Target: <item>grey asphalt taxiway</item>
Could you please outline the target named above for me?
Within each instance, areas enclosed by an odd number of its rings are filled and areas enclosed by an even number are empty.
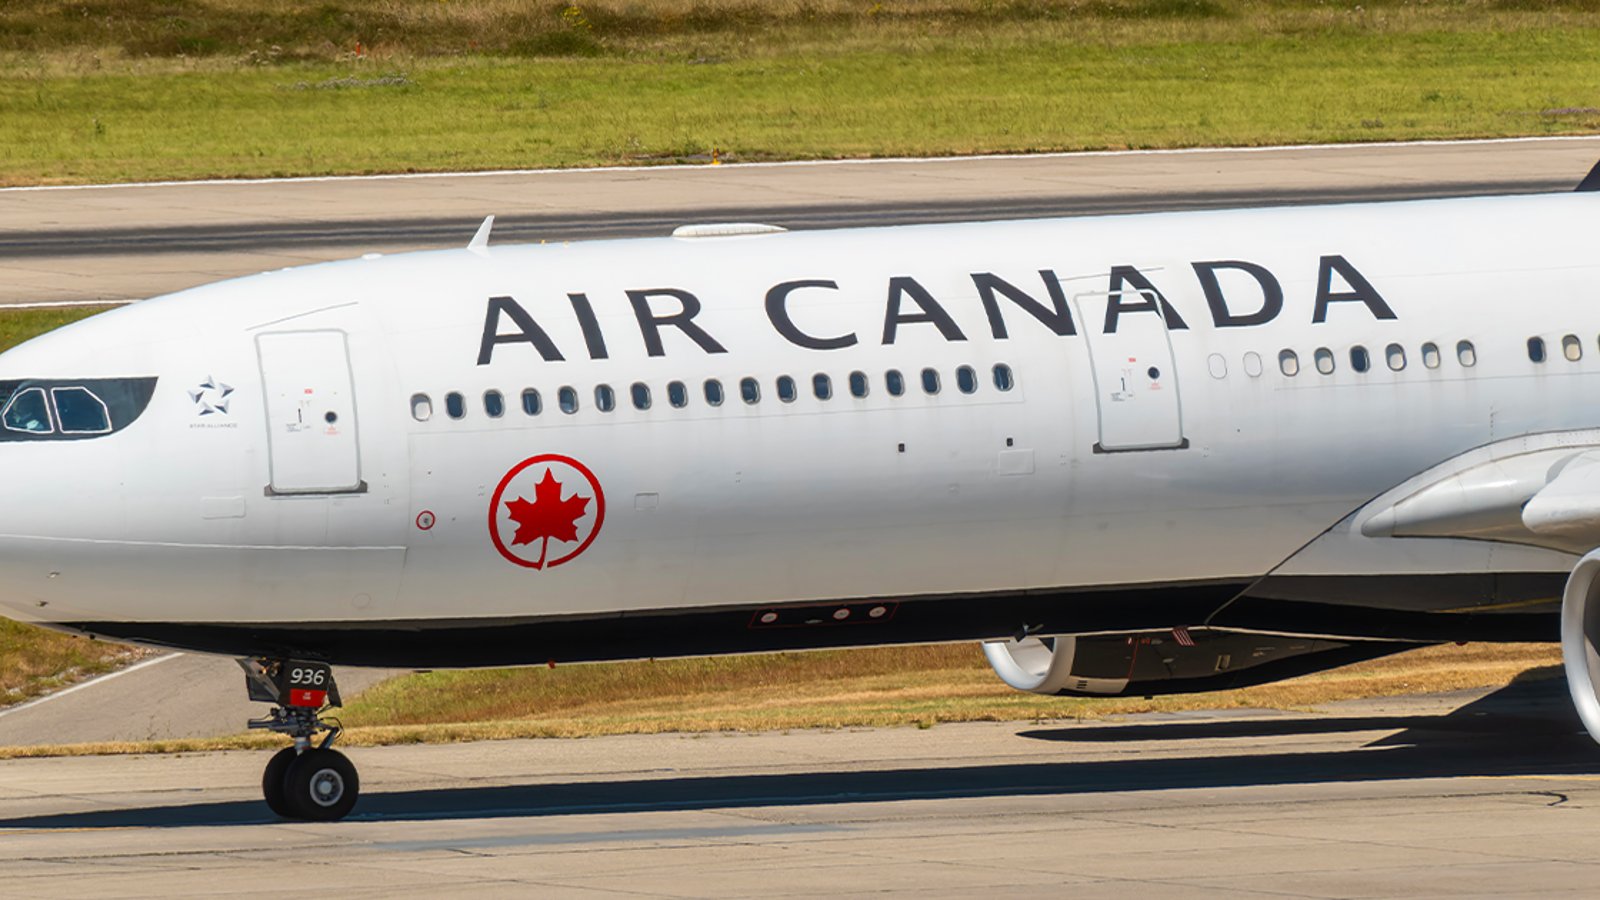
[[[1600,876],[1593,836],[1600,827],[1600,754],[1572,719],[1558,678],[1498,691],[1337,704],[1319,714],[1222,713],[1131,717],[1114,723],[978,724],[754,735],[648,736],[355,749],[367,792],[350,820],[334,824],[276,823],[256,794],[265,752],[0,762],[0,898],[254,896],[604,897],[1029,896],[1196,898],[1254,896],[1322,898],[1592,895]]]
[[[0,190],[0,303],[135,300],[233,276],[363,254],[464,246],[485,215],[496,214],[496,242],[536,242],[667,234],[679,224],[754,220],[796,229],[1555,191],[1573,189],[1600,157],[1600,137],[1492,141],[1022,156],[1018,157],[642,168]]]

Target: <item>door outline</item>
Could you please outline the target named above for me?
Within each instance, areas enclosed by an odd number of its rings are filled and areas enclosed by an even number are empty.
[[[297,497],[360,494],[368,492],[368,486],[363,476],[360,446],[360,416],[348,335],[345,330],[336,328],[318,328],[263,332],[256,334],[253,341],[257,352],[257,370],[260,376],[263,401],[262,414],[267,433],[268,481],[264,489],[265,496]],[[344,374],[347,380],[353,446],[354,484],[348,487],[292,489],[282,489],[275,486],[274,475],[277,458],[277,446],[273,434],[271,377],[266,366],[261,343],[263,338],[285,337],[322,334],[338,335],[343,357]]]
[[[1189,449],[1190,442],[1185,434],[1181,386],[1177,369],[1176,354],[1172,345],[1170,330],[1167,325],[1163,300],[1158,292],[1146,289],[1127,289],[1120,291],[1088,291],[1074,294],[1073,303],[1083,330],[1093,386],[1097,417],[1097,439],[1092,448],[1093,453],[1102,454],[1167,451]],[[1176,443],[1147,446],[1107,448],[1102,444],[1106,431],[1107,413],[1099,368],[1096,362],[1098,352],[1103,353],[1105,349],[1102,345],[1106,335],[1096,330],[1097,319],[1090,317],[1083,301],[1087,298],[1103,298],[1120,297],[1132,292],[1151,302],[1162,324],[1161,332],[1168,363],[1171,368],[1171,379],[1175,424],[1178,439]]]

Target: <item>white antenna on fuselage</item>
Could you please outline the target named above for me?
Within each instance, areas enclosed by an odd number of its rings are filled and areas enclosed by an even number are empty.
[[[484,220],[467,246],[467,250],[483,256],[487,253],[489,239],[495,219],[495,215],[489,215]]]

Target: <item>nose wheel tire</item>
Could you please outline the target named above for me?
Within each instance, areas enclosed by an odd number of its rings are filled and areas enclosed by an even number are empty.
[[[298,756],[296,749],[287,746],[274,755],[267,765],[263,776],[262,787],[265,801],[273,813],[284,818],[295,818],[294,814],[287,803],[285,785],[287,771],[289,766]]]
[[[355,768],[343,754],[327,748],[308,749],[296,755],[294,748],[286,748],[270,761],[262,784],[268,806],[286,818],[314,821],[334,821],[344,818],[353,808],[359,796],[359,779]],[[274,775],[286,753],[288,759],[275,780]]]

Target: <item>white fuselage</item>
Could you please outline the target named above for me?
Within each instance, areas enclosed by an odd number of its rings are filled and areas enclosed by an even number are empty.
[[[151,300],[61,329],[0,356],[0,382],[156,377],[148,407],[113,434],[69,441],[20,435],[0,443],[0,598],[7,615],[138,639],[183,642],[107,623],[372,629],[591,620],[601,641],[608,616],[803,608],[832,603],[1048,595],[1070,631],[1072,591],[1250,584],[1273,572],[1312,576],[1567,572],[1574,558],[1553,550],[1460,540],[1315,542],[1369,501],[1436,464],[1498,439],[1600,427],[1600,258],[1591,239],[1600,196],[1563,195],[528,246],[406,254],[267,273]],[[980,602],[942,637],[994,637],[1027,623],[983,620]],[[215,639],[201,649],[257,653],[257,644]],[[562,489],[536,501],[534,483],[549,473]],[[597,385],[614,391],[615,409],[597,409]],[[839,643],[891,641],[866,628]],[[705,381],[719,381],[725,401],[708,404]],[[538,391],[539,414],[524,413],[523,391]],[[504,398],[500,417],[485,412],[488,391]],[[760,386],[756,403],[740,397],[743,378]],[[633,385],[649,389],[649,409],[635,408]],[[561,410],[562,387],[575,390],[577,411]],[[890,369],[904,376],[903,395],[887,390]],[[1545,361],[1531,359],[1529,338],[1543,339]],[[673,406],[671,382],[683,383],[687,404]],[[939,392],[924,390],[923,370],[937,372]],[[1492,600],[1465,595],[1452,609]]]

